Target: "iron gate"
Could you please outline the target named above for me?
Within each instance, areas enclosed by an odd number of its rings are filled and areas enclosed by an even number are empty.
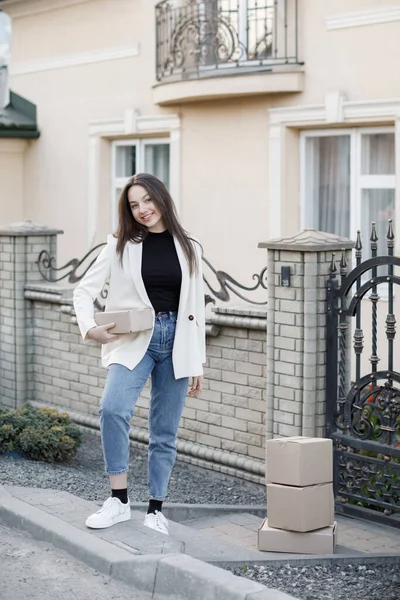
[[[349,274],[345,251],[343,251],[338,271],[333,254],[327,287],[327,435],[334,441],[334,484],[337,512],[371,519],[400,527],[400,383],[399,362],[394,363],[394,342],[396,330],[396,319],[394,313],[394,286],[400,286],[400,278],[394,274],[394,266],[400,266],[400,258],[394,256],[394,236],[392,224],[390,220],[387,236],[387,256],[378,256],[378,242],[375,223],[372,224],[371,243],[371,258],[362,262],[362,245],[359,231],[355,248],[356,266]],[[362,314],[363,306],[362,300],[368,295],[371,303],[371,338],[370,373],[362,373],[361,359],[364,348],[364,335]],[[381,291],[387,292],[387,313],[385,323],[385,348],[378,348],[378,305]],[[353,356],[351,346],[351,330],[353,330]]]

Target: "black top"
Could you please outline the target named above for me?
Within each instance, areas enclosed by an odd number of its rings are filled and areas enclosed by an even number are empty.
[[[161,233],[153,233],[149,232],[147,237],[143,243],[142,264],[142,277],[148,296],[155,311],[159,312],[178,311],[182,276],[181,269],[172,235],[167,230]]]

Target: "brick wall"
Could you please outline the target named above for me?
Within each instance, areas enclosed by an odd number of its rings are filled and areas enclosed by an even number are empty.
[[[260,244],[268,250],[268,288],[267,387],[266,403],[267,421],[266,438],[302,435],[324,437],[326,425],[326,286],[333,253],[346,249],[347,261],[351,261],[351,250],[353,243],[333,235],[313,230],[305,230],[290,238]],[[290,286],[281,285],[282,266],[290,269]]]
[[[326,323],[325,288],[332,254],[345,248],[350,261],[353,243],[333,235],[305,229],[294,237],[258,244],[268,252],[268,309],[217,307],[207,319],[207,359],[204,389],[199,399],[188,398],[179,433],[178,450],[184,460],[261,482],[265,471],[265,438],[293,435],[325,435],[326,398]],[[56,256],[57,231],[29,222],[22,222],[0,230],[0,405],[13,408],[28,400],[55,406],[73,412],[77,421],[89,427],[98,427],[98,408],[107,372],[100,366],[100,347],[93,343],[83,345],[73,312],[70,287],[67,291],[50,282],[45,284],[38,269],[38,254],[44,248],[52,256]],[[145,443],[147,439],[147,420],[150,389],[147,385],[137,403],[132,434],[133,443]],[[282,285],[281,270],[282,266],[289,267],[291,274],[290,287]],[[347,375],[349,379],[350,365],[348,360]]]
[[[2,237],[0,244],[0,306],[1,304],[0,319],[1,351],[0,360],[0,388],[2,403],[5,407],[14,407],[15,403],[15,385],[16,369],[14,347],[14,333],[15,323],[14,312],[15,286],[13,278],[14,259],[14,250],[12,238]]]
[[[326,361],[325,344],[325,322],[321,323],[326,315],[326,281],[331,257],[328,253],[284,251],[275,250],[272,260],[274,277],[273,293],[274,297],[274,333],[272,342],[274,349],[273,436],[308,435],[324,436],[325,418],[325,365]],[[280,287],[279,282],[281,267],[291,265],[291,288]],[[319,276],[319,266],[323,274]]]
[[[179,439],[264,463],[265,455],[266,343],[266,319],[256,317],[252,324],[251,310],[239,311],[245,314],[249,324],[259,329],[223,325],[218,327],[218,312],[213,317],[212,335],[207,335],[207,362],[205,368],[204,390],[199,398],[187,398],[179,434]],[[45,295],[43,286],[28,285],[26,293],[30,307],[28,378],[30,382],[30,400],[97,417],[106,371],[100,364],[100,348],[95,342],[83,343],[73,315],[72,306],[63,304],[61,296],[54,295],[51,303],[39,299]],[[135,428],[146,429],[151,386],[147,384],[136,404],[135,415],[132,423]],[[241,317],[236,314],[231,317],[232,324]],[[227,323],[227,314],[221,318]]]
[[[39,227],[40,235],[35,223],[28,221],[23,223],[0,230],[0,395],[2,404],[7,407],[14,408],[26,401],[29,385],[27,378],[28,345],[26,340],[28,323],[24,293],[25,285],[29,275],[30,281],[38,281],[42,279],[36,264],[37,258],[44,247],[49,249],[52,254],[55,250],[56,238],[56,231],[47,228]]]

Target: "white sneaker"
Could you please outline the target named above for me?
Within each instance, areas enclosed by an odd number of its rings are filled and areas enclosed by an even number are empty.
[[[128,498],[128,504],[123,504],[117,497],[109,497],[104,503],[100,510],[88,517],[85,523],[87,527],[97,529],[107,528],[112,526],[117,523],[129,520],[131,518],[130,503]]]
[[[159,511],[155,511],[155,513],[150,513],[146,514],[143,524],[147,527],[164,534],[169,536],[168,526],[168,522],[163,513]]]

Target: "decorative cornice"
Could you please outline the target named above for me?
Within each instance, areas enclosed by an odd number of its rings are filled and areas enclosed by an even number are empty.
[[[31,220],[25,220],[23,221],[15,222],[8,225],[0,228],[0,235],[4,236],[17,237],[46,236],[60,234],[64,233],[62,230],[51,228]]]
[[[245,317],[267,319],[267,305],[244,305],[244,304],[235,306],[229,305],[228,306],[220,305],[213,307],[212,310],[215,314],[227,315]]]
[[[32,301],[49,303],[50,304],[62,304],[63,300],[60,295],[57,295],[52,293],[38,292],[26,290],[24,293],[24,298]]]
[[[180,126],[180,117],[176,114],[161,114],[149,116],[142,116],[138,115],[137,111],[133,109],[128,109],[125,113],[123,117],[119,118],[97,120],[89,123],[89,134],[105,137],[109,137],[133,134],[160,133],[168,133],[179,130]]]
[[[365,101],[343,101],[341,108],[342,118],[342,122],[346,122],[351,123],[357,121],[365,122],[377,120],[384,121],[392,121],[400,117],[400,98]],[[276,108],[269,109],[270,123],[272,126],[282,124],[291,125],[317,124],[322,124],[327,123],[327,108],[325,104],[311,105]]]
[[[326,25],[328,30],[333,30],[356,27],[380,24],[385,23],[392,22],[400,20],[400,6],[393,6],[389,7],[382,7],[374,9],[346,13],[337,15],[333,15],[326,17]]]
[[[291,237],[271,240],[267,242],[262,242],[257,245],[260,248],[279,250],[286,250],[294,252],[311,252],[330,251],[336,249],[350,249],[354,248],[355,242],[343,237],[325,232],[321,232],[314,229],[306,229]]]
[[[1,9],[6,11],[13,19],[48,12],[81,4],[98,1],[96,0],[32,0],[30,3],[29,0],[4,0],[1,4]]]
[[[134,57],[139,55],[139,47],[137,43],[132,45],[109,48],[96,51],[84,53],[64,55],[53,58],[15,63],[12,64],[10,70],[12,76],[22,75],[46,71],[92,64],[96,63]]]

